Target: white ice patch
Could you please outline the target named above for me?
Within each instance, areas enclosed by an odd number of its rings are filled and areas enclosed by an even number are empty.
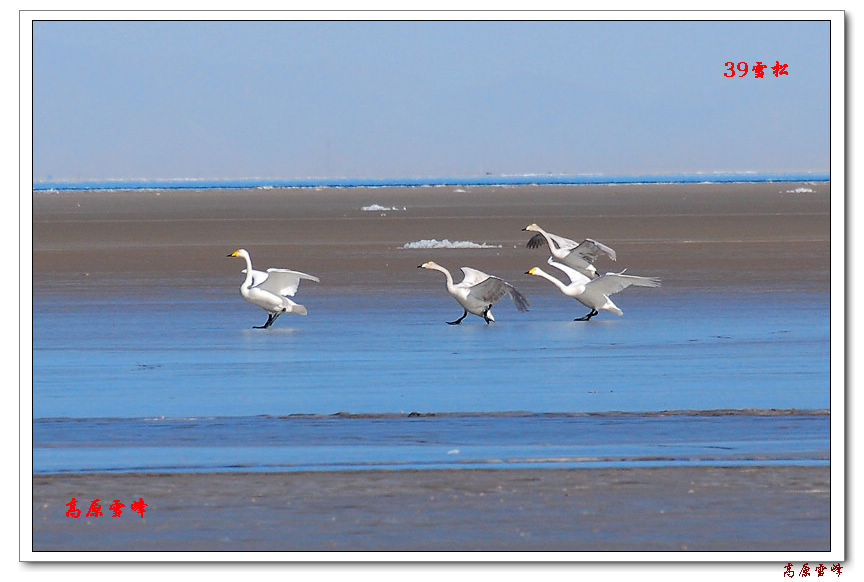
[[[800,187],[790,190],[786,190],[786,193],[813,193],[814,191],[813,189],[804,187]]]
[[[483,248],[502,248],[501,245],[492,245],[485,243],[477,243],[470,241],[451,241],[444,239],[440,241],[436,239],[425,239],[406,243],[401,248],[408,249],[426,249],[457,248],[463,249],[466,248],[474,249]]]
[[[396,211],[404,211],[408,208],[404,206],[400,208],[395,206],[387,207],[380,205],[376,203],[366,206],[361,207],[360,210],[366,212]]]

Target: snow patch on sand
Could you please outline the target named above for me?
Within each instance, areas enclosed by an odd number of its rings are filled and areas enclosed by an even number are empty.
[[[408,208],[404,206],[400,208],[395,206],[389,207],[383,206],[378,203],[373,204],[361,207],[360,210],[366,212],[396,211],[404,211]]]
[[[458,248],[462,249],[467,248],[475,249],[486,248],[502,248],[502,245],[492,245],[485,243],[478,243],[470,241],[451,241],[447,239],[440,240],[434,239],[424,239],[406,243],[401,248],[408,249],[441,249],[450,248],[448,249]]]

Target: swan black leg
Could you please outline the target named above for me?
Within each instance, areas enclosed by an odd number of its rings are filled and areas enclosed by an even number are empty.
[[[468,312],[465,308],[463,315],[456,320],[454,321],[450,321],[446,322],[447,324],[452,325],[457,325],[461,323],[463,319],[467,316]]]
[[[492,305],[491,304],[486,307],[483,313],[483,317],[487,325],[492,321],[487,315],[488,313],[491,309]]]
[[[598,315],[599,312],[595,309],[592,309],[589,313],[584,316],[583,317],[574,319],[574,321],[588,321],[594,316]]]
[[[266,329],[270,327],[275,320],[280,314],[278,313],[274,314],[270,313],[268,313],[268,319],[266,323],[262,326],[253,326],[253,328],[258,329]]]

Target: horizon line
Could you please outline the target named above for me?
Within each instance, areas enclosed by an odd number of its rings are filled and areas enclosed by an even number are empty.
[[[820,171],[776,172],[731,171],[727,172],[709,172],[648,174],[601,174],[595,173],[573,174],[487,174],[480,176],[438,176],[386,178],[311,177],[305,178],[207,178],[127,179],[47,180],[32,182],[32,188],[36,191],[57,190],[160,189],[233,189],[252,188],[376,187],[471,186],[643,184],[676,183],[780,182],[810,181],[819,182],[830,181],[830,172]]]

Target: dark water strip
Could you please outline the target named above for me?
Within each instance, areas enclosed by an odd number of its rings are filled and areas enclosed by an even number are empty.
[[[823,409],[808,410],[792,409],[759,409],[751,408],[747,409],[680,410],[646,411],[561,412],[552,412],[540,413],[525,411],[465,412],[419,412],[413,411],[409,413],[361,413],[339,412],[330,415],[296,414],[275,416],[271,418],[436,418],[582,418],[589,417],[593,418],[642,417],[646,418],[684,416],[703,416],[707,417],[730,416],[829,416],[831,410]],[[271,415],[261,415],[267,418]]]
[[[642,417],[647,418],[685,416],[703,416],[707,417],[738,416],[768,417],[777,416],[830,416],[830,409],[767,409],[747,408],[743,409],[675,410],[648,411],[555,412],[508,411],[448,412],[422,412],[414,411],[406,413],[362,413],[340,412],[329,414],[295,413],[286,415],[224,416],[194,417],[144,417],[140,418],[100,417],[96,418],[50,417],[35,419],[35,422],[61,422],[140,421],[188,421],[192,420],[249,419],[375,419],[419,418],[590,418]]]
[[[34,422],[34,473],[86,472],[225,471],[265,471],[481,467],[563,467],[784,464],[828,464],[830,457],[830,415],[821,410],[796,414],[786,411],[733,412],[697,415],[688,410],[672,414],[521,414],[515,413],[422,415],[316,415],[151,419],[39,419]]]

